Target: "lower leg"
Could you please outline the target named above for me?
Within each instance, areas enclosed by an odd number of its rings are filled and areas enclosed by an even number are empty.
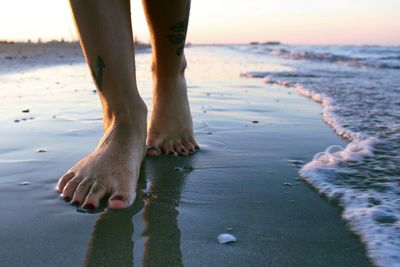
[[[190,0],[174,0],[170,1],[156,0],[143,0],[143,4],[145,11],[151,35],[151,40],[153,52],[153,57],[152,68],[154,85],[152,110],[148,132],[147,145],[155,149],[148,149],[148,155],[157,155],[159,150],[170,155],[176,154],[183,155],[187,155],[193,152],[199,147],[194,139],[192,120],[187,95],[187,88],[184,74],[186,66],[186,61],[184,53],[184,48],[189,17]]]
[[[146,136],[146,107],[139,95],[136,84],[133,41],[130,18],[130,0],[70,0],[71,5],[83,50],[99,94],[103,108],[104,128],[105,132],[96,149],[70,169],[58,182],[58,189],[66,200],[70,200],[75,204],[82,205],[87,208],[93,208],[98,207],[100,199],[106,195],[110,195],[109,208],[123,208],[134,202],[136,185],[143,156]]]

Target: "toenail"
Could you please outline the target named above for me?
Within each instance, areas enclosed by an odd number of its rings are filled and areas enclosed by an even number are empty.
[[[73,201],[71,204],[71,205],[76,206],[80,206],[80,202],[78,201]]]
[[[95,206],[93,204],[89,203],[85,205],[84,208],[85,209],[95,209]]]
[[[158,146],[147,146],[147,148],[145,149],[149,150],[147,151],[152,150],[156,152],[156,155],[161,155],[162,152],[161,152],[160,148],[156,147]]]
[[[69,197],[63,197],[64,201],[69,202],[71,201],[71,198]]]
[[[115,196],[111,198],[111,201],[116,200],[123,201],[127,202],[127,199],[125,197],[121,196]]]

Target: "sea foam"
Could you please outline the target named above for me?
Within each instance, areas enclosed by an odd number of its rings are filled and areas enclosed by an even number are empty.
[[[333,98],[323,93],[310,90],[295,82],[281,79],[287,77],[293,77],[294,75],[279,74],[274,76],[266,74],[262,82],[295,89],[301,95],[321,104],[323,108],[323,118],[326,123],[331,126],[336,134],[349,141],[348,145],[344,147],[335,145],[329,147],[324,151],[316,154],[312,160],[301,168],[299,173],[303,180],[312,186],[323,195],[336,201],[343,209],[342,217],[348,224],[353,231],[359,235],[361,239],[366,245],[369,257],[379,266],[400,266],[400,217],[400,192],[396,176],[391,179],[386,177],[385,182],[371,184],[372,188],[350,187],[346,178],[353,176],[356,169],[344,168],[345,164],[363,165],[365,160],[374,156],[376,146],[385,142],[385,141],[365,133],[355,132],[344,126],[341,118],[337,113],[340,107]],[[261,78],[261,73],[245,73],[241,76]],[[337,180],[338,175],[343,176]],[[341,184],[341,179],[345,182]]]

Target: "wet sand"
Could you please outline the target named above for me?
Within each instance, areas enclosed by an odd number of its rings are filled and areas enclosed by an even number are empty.
[[[364,247],[341,220],[339,208],[320,196],[298,178],[298,167],[328,146],[344,144],[322,120],[320,106],[286,88],[262,84],[258,81],[241,78],[239,72],[287,68],[274,64],[261,66],[257,56],[245,55],[224,47],[192,47],[186,51],[189,63],[187,75],[196,136],[202,148],[200,152],[187,158],[175,157],[148,158],[144,163],[140,181],[140,197],[131,209],[120,211],[101,211],[92,214],[84,213],[59,199],[54,187],[60,175],[95,146],[101,134],[101,117],[99,101],[84,64],[63,65],[40,69],[0,75],[1,96],[0,117],[0,243],[0,266],[258,266],[369,266]],[[150,103],[151,85],[149,70],[150,54],[144,53],[137,56],[138,84],[146,102]],[[235,235],[238,241],[232,244],[220,245],[217,240],[218,235],[227,232]]]

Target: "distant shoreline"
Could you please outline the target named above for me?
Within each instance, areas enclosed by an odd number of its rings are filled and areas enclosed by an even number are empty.
[[[67,64],[68,65],[84,63],[85,61],[79,42],[65,42],[61,41],[39,42],[22,42],[0,41],[0,75],[8,73],[19,73],[33,68]],[[138,43],[135,47],[136,52],[142,52],[151,47],[148,44]]]

